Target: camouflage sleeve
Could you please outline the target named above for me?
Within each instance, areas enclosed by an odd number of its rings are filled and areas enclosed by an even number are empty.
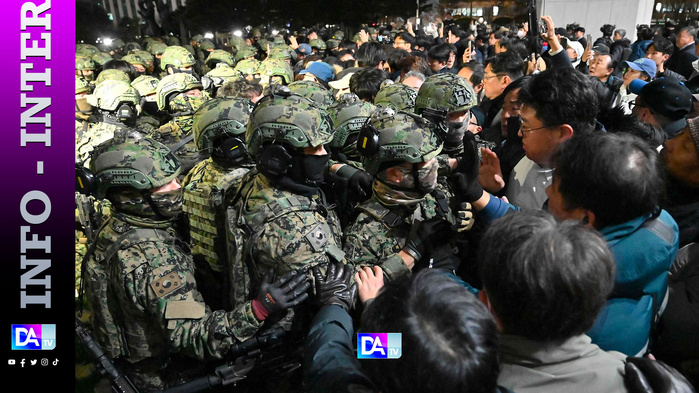
[[[307,270],[314,266],[327,264],[334,257],[342,261],[343,256],[337,256],[337,252],[342,253],[340,236],[319,213],[308,211],[297,211],[282,216],[265,224],[263,232],[256,239],[252,250],[257,267],[258,273],[263,274],[271,267],[280,275],[292,270]]]
[[[411,272],[398,253],[404,246],[405,238],[401,236],[390,236],[387,229],[381,222],[361,213],[357,220],[347,228],[343,249],[349,263],[353,264],[358,268],[379,265],[391,279]]]
[[[124,261],[125,273],[123,278],[125,295],[133,301],[126,308],[135,307],[130,311],[152,319],[160,327],[159,331],[167,335],[171,352],[180,352],[199,359],[212,358],[220,358],[225,355],[236,340],[243,340],[255,334],[261,324],[254,316],[249,302],[230,312],[222,310],[212,311],[205,304],[194,279],[194,266],[190,257],[171,244],[147,242],[118,252],[120,260]],[[147,261],[129,271],[128,261],[140,261]]]

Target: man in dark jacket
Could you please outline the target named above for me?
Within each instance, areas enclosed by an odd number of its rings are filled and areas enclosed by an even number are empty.
[[[695,52],[696,51],[695,40],[697,36],[697,30],[691,26],[687,26],[679,30],[676,40],[677,51],[670,58],[666,64],[666,68],[674,71],[689,79],[694,71],[692,64],[698,58]]]
[[[625,29],[619,29],[614,32],[613,42],[610,46],[610,55],[614,61],[618,64],[622,64],[623,61],[628,60],[631,52],[631,43],[629,39],[625,37],[626,33]],[[623,71],[621,67],[617,67],[612,75],[619,78],[623,75]]]

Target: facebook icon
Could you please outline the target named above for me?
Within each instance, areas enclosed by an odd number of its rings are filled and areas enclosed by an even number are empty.
[[[401,333],[358,333],[358,343],[357,359],[396,359],[401,357],[402,353],[402,340]]]

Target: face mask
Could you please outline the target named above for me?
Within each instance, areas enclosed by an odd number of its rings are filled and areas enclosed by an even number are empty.
[[[525,34],[523,30],[518,30],[517,34],[518,38],[523,38]]]
[[[448,130],[444,138],[444,144],[453,147],[461,146],[463,143],[463,138],[465,133],[468,129],[465,122],[448,121],[446,123]]]
[[[153,193],[150,196],[153,203],[157,210],[158,214],[167,219],[178,217],[182,213],[183,203],[183,188],[179,188],[176,190]]]
[[[297,183],[309,186],[315,187],[324,181],[324,175],[327,168],[330,156],[329,154],[321,155],[313,155],[301,154],[293,157],[293,163],[289,173],[290,177]]]
[[[385,175],[379,175],[378,182],[375,182],[374,189],[377,193],[377,197],[386,203],[399,204],[409,204],[416,203],[423,199],[425,196],[436,188],[439,164],[435,161],[417,170],[417,184],[415,181],[415,170],[410,168],[397,167],[402,175],[402,179],[398,183],[386,180]]]

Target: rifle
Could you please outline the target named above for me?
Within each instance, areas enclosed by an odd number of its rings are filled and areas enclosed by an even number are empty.
[[[266,330],[262,331],[245,341],[234,344],[231,348],[229,356],[231,360],[224,364],[217,367],[212,374],[196,379],[180,385],[165,389],[156,393],[193,393],[200,392],[234,384],[246,378],[248,373],[252,370],[263,353],[263,350],[278,346],[285,334],[284,328],[278,324]]]
[[[89,331],[82,323],[78,317],[75,317],[75,326],[76,334],[83,344],[90,356],[97,365],[101,374],[107,378],[111,383],[113,393],[138,393],[138,391],[133,385],[129,379],[118,370],[112,361],[108,358],[99,344],[94,340]]]

